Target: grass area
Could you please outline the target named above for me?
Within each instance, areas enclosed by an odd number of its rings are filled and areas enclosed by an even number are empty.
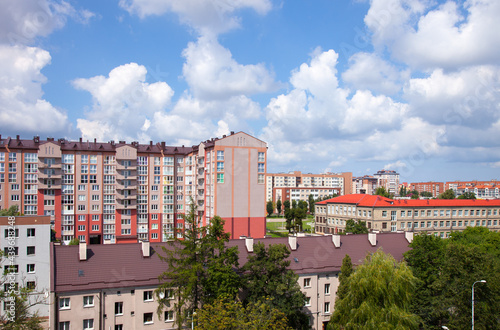
[[[282,218],[284,220],[276,222],[272,222],[268,221],[266,225],[266,231],[273,237],[284,237],[288,235],[288,230],[286,230],[286,219]],[[303,231],[310,232],[313,226],[313,220],[309,219],[304,219],[303,222]]]

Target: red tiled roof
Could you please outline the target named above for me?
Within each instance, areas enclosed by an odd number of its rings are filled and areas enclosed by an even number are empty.
[[[171,248],[168,243],[151,243],[151,256],[147,258],[142,257],[141,243],[129,243],[131,244],[87,245],[87,260],[79,261],[79,246],[63,246],[53,245],[51,252],[51,260],[53,269],[51,277],[51,291],[60,292],[70,292],[86,290],[95,290],[103,288],[115,288],[149,286],[155,286],[159,284],[158,277],[166,268],[166,263],[161,261],[158,257],[158,252],[163,255],[162,247]],[[385,233],[377,235],[377,246],[371,246],[366,235],[350,235],[340,236],[341,246],[336,249],[332,241],[332,236],[319,236],[297,237],[297,249],[289,254],[290,267],[298,274],[329,272],[339,271],[344,257],[349,254],[354,265],[360,265],[368,253],[372,253],[381,248],[384,252],[389,253],[397,260],[402,260],[404,252],[409,250],[408,244],[403,233]],[[228,247],[237,246],[239,250],[240,267],[246,262],[249,254],[246,248],[245,239],[230,240]],[[262,242],[267,246],[271,244],[285,244],[290,248],[288,244],[288,238],[268,238],[264,239],[255,239],[253,243]]]
[[[337,197],[324,201],[316,203],[317,204],[324,205],[332,203],[345,204],[353,204],[357,206],[372,207],[443,207],[460,206],[467,207],[490,206],[500,206],[500,199],[492,199],[488,200],[476,199],[420,199],[416,200],[412,199],[408,200],[409,199],[402,200],[398,199],[394,200],[376,195],[352,194]]]

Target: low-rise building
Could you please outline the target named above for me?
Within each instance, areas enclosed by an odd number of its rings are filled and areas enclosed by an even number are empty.
[[[8,216],[0,218],[0,247],[3,254],[1,269],[2,273],[6,271],[10,271],[9,276],[4,277],[2,290],[8,292],[10,288],[29,287],[32,291],[28,299],[28,304],[33,305],[29,310],[31,314],[38,313],[38,316],[47,321],[49,316],[49,302],[48,297],[50,286],[50,263],[49,263],[51,232],[50,216]],[[0,311],[1,315],[5,315],[10,308],[8,301],[3,301],[0,305]]]
[[[106,245],[52,246],[51,261],[53,268],[51,279],[51,299],[53,308],[51,314],[51,329],[168,329],[175,328],[175,312],[170,307],[161,314],[161,318],[156,314],[157,304],[154,289],[159,286],[158,277],[166,269],[166,263],[160,261],[158,255],[162,247],[170,248],[168,243],[153,243],[143,242],[142,244]],[[338,277],[343,259],[348,253],[354,266],[361,264],[368,253],[372,253],[379,249],[391,254],[397,261],[402,260],[404,252],[409,250],[408,244],[413,239],[413,233],[398,233],[376,234],[372,233],[368,235],[341,235],[254,239],[250,238],[229,241],[228,247],[236,246],[239,251],[240,267],[253,252],[254,243],[262,242],[267,246],[271,244],[285,244],[291,251],[289,258],[290,266],[299,276],[299,284],[306,297],[304,309],[310,316],[310,321],[313,329],[322,329],[329,320],[333,311],[338,283]]]
[[[410,231],[415,232],[425,231],[432,232],[442,237],[447,237],[451,231],[460,231],[470,226],[482,226],[494,231],[500,231],[500,200],[458,199],[447,200],[443,199],[409,200],[396,200],[374,195],[351,194],[316,203],[315,216],[315,232],[322,234],[337,234],[345,231],[346,221],[350,219],[358,221],[365,221],[369,230],[380,232]]]

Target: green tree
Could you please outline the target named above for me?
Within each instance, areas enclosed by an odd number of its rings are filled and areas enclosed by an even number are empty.
[[[284,206],[284,210],[285,212],[292,207],[291,206],[291,205],[289,200],[285,200],[283,204]]]
[[[306,314],[301,310],[304,305],[305,296],[301,291],[298,282],[298,276],[289,268],[290,262],[287,258],[291,253],[284,244],[279,244],[271,245],[267,248],[260,242],[254,245],[254,252],[249,254],[247,263],[243,266],[242,271],[246,296],[244,301],[246,305],[253,303],[267,303],[271,308],[275,308],[284,313],[288,320],[288,325],[294,329],[309,329],[309,320]]]
[[[278,215],[280,215],[282,210],[282,203],[280,199],[279,198],[276,204],[276,208],[277,208]]]
[[[287,324],[287,320],[284,313],[266,303],[256,302],[258,303],[250,303],[245,306],[239,301],[219,298],[211,304],[206,305],[196,313],[195,318],[196,329],[205,330],[211,330],[252,329],[254,330],[267,329],[285,330],[290,329]]]
[[[307,216],[306,212],[303,208],[299,207],[295,208],[289,209],[285,211],[286,225],[286,229],[290,232],[294,231],[294,232],[302,230],[303,226],[303,224],[302,220],[306,218]]]
[[[218,216],[214,216],[211,220],[204,237],[202,237],[201,247],[205,268],[205,272],[202,278],[202,304],[212,303],[214,301],[223,297],[235,299],[242,285],[241,278],[235,271],[239,266],[238,259],[238,251],[237,247],[226,248],[226,245],[229,240],[230,235],[224,231],[224,220]]]
[[[442,267],[444,260],[444,256],[446,245],[448,241],[434,235],[427,235],[427,233],[423,233],[415,236],[410,246],[412,249],[405,253],[405,260],[415,276],[420,280],[417,283],[417,292],[412,301],[411,311],[420,317],[423,323],[423,327],[429,329],[435,327],[436,329],[441,327],[444,316],[439,306],[441,298],[435,287],[435,282],[441,275]]]
[[[1,210],[0,211],[0,216],[16,216],[20,215],[17,204],[12,206],[7,209]]]
[[[455,194],[453,190],[451,189],[449,189],[438,195],[437,199],[453,199],[455,198]]]
[[[411,198],[412,199],[419,199],[419,192],[416,190],[412,190],[411,192],[410,190]]]
[[[189,317],[201,304],[203,291],[202,284],[205,267],[202,252],[202,234],[206,231],[201,226],[201,222],[196,212],[196,206],[192,200],[189,207],[189,212],[184,217],[184,239],[179,239],[174,232],[174,240],[169,242],[170,249],[162,246],[163,255],[159,254],[159,258],[167,264],[167,269],[159,276],[160,286],[154,291],[159,303],[157,309],[158,316],[160,317],[165,306],[170,306],[171,301],[170,297],[173,292],[174,309],[176,316],[176,321],[178,328],[182,328],[183,324],[186,323]]]
[[[385,187],[381,186],[377,188],[375,192],[375,195],[379,195],[380,196],[389,198],[390,196],[390,194],[386,191]]]
[[[345,231],[348,233],[357,234],[364,234],[368,233],[368,230],[366,226],[366,222],[364,221],[356,221],[352,219],[350,219],[346,221]]]
[[[474,192],[466,192],[457,197],[457,199],[476,199],[476,196]]]
[[[31,308],[41,303],[41,299],[34,295],[36,289],[25,286],[19,287],[15,286],[10,288],[10,282],[8,278],[10,270],[7,266],[0,277],[0,300],[7,305],[4,313],[0,314],[0,321],[1,329],[10,330],[34,330],[43,329],[42,325],[42,321],[37,312],[32,312]],[[4,261],[9,260],[9,256],[3,257],[3,251],[0,251],[0,268],[4,270]],[[10,308],[13,303],[14,309],[12,314],[7,312]]]
[[[67,244],[70,245],[79,245],[80,241],[79,243],[79,239],[75,238],[74,238]]]
[[[430,192],[429,192],[424,191],[420,193],[420,196],[423,197],[433,197],[433,194]]]
[[[311,193],[308,197],[308,205],[310,215],[315,213],[315,202],[314,197]]]
[[[291,208],[293,209],[297,208],[297,201],[296,200],[292,200]]]
[[[350,257],[347,253],[342,261],[341,270],[339,276],[339,285],[336,296],[336,300],[342,299],[347,295],[348,291],[348,281],[353,271],[353,269],[352,262]]]
[[[403,197],[407,196],[408,192],[407,193],[407,188],[404,186],[402,186],[400,187],[399,196]]]
[[[270,200],[269,200],[266,205],[267,216],[269,217],[273,214],[274,210],[274,206],[272,201]]]
[[[335,310],[329,324],[329,329],[418,329],[419,318],[410,312],[411,301],[416,287],[416,279],[405,262],[396,262],[392,256],[379,251],[366,257],[364,263],[354,271],[347,282],[347,293],[343,298],[336,301]]]

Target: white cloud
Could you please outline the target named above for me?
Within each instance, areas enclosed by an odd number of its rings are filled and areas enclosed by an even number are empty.
[[[46,36],[55,30],[63,27],[66,23],[67,18],[69,17],[80,23],[86,24],[95,15],[91,12],[87,10],[77,10],[70,3],[63,1],[41,0],[18,0],[14,1],[2,1],[2,9],[0,12],[0,42],[14,44],[29,44],[37,37],[42,36]]]
[[[40,71],[51,62],[51,57],[48,52],[36,47],[12,46],[0,45],[0,89],[0,128],[3,133],[18,134],[22,133],[29,134],[36,134],[45,133],[65,135],[70,131],[71,126],[68,120],[66,113],[56,108],[43,98],[42,84],[46,82],[46,78]]]
[[[396,67],[380,58],[378,55],[371,53],[355,53],[349,60],[349,68],[341,74],[343,81],[347,82],[353,87],[357,89],[368,89],[377,93],[390,94],[396,93],[402,88],[403,84],[409,77],[409,71],[405,70],[400,72]]]
[[[369,11],[365,18],[365,22],[372,32],[375,46],[380,47],[387,47],[393,57],[416,68],[425,69],[441,68],[454,69],[469,65],[490,64],[498,64],[500,56],[500,36],[497,32],[498,18],[500,14],[500,2],[496,0],[471,0],[459,3],[452,1],[448,1],[436,7],[434,1],[386,0],[373,0]]]
[[[241,65],[234,60],[229,50],[221,46],[214,38],[208,37],[200,37],[196,43],[191,42],[183,52],[186,61],[183,67],[183,74],[191,89],[195,97],[208,100],[211,99],[223,99],[237,95],[248,95],[258,93],[269,92],[275,90],[279,86],[274,81],[274,74],[266,69],[265,64],[247,65]]]
[[[113,139],[117,140],[128,139],[134,140],[138,139],[143,140],[149,137],[142,128],[149,128],[151,120],[156,112],[164,110],[169,104],[173,95],[172,89],[164,82],[158,82],[150,84],[145,81],[147,72],[145,68],[133,62],[116,68],[110,72],[108,77],[98,76],[86,79],[81,78],[73,81],[74,88],[88,91],[93,97],[93,109],[86,114],[86,118],[76,120],[84,138]]]
[[[439,69],[434,70],[430,75],[424,78],[417,78],[411,79],[405,89],[404,96],[410,104],[410,115],[419,116],[432,123],[474,127],[482,129],[489,126],[500,118],[500,66],[474,66],[456,72],[446,73]]]
[[[255,10],[259,14],[266,14],[271,8],[271,2],[268,0],[120,0],[119,5],[131,14],[136,14],[142,18],[152,15],[162,15],[168,12],[172,12],[178,15],[182,22],[194,28],[202,35],[210,35],[222,33],[239,26],[239,19],[235,15],[236,11],[247,8]]]
[[[407,167],[406,163],[405,163],[400,160],[395,161],[397,162],[387,164],[383,166],[384,169],[388,169],[395,170],[399,168],[405,168]]]

